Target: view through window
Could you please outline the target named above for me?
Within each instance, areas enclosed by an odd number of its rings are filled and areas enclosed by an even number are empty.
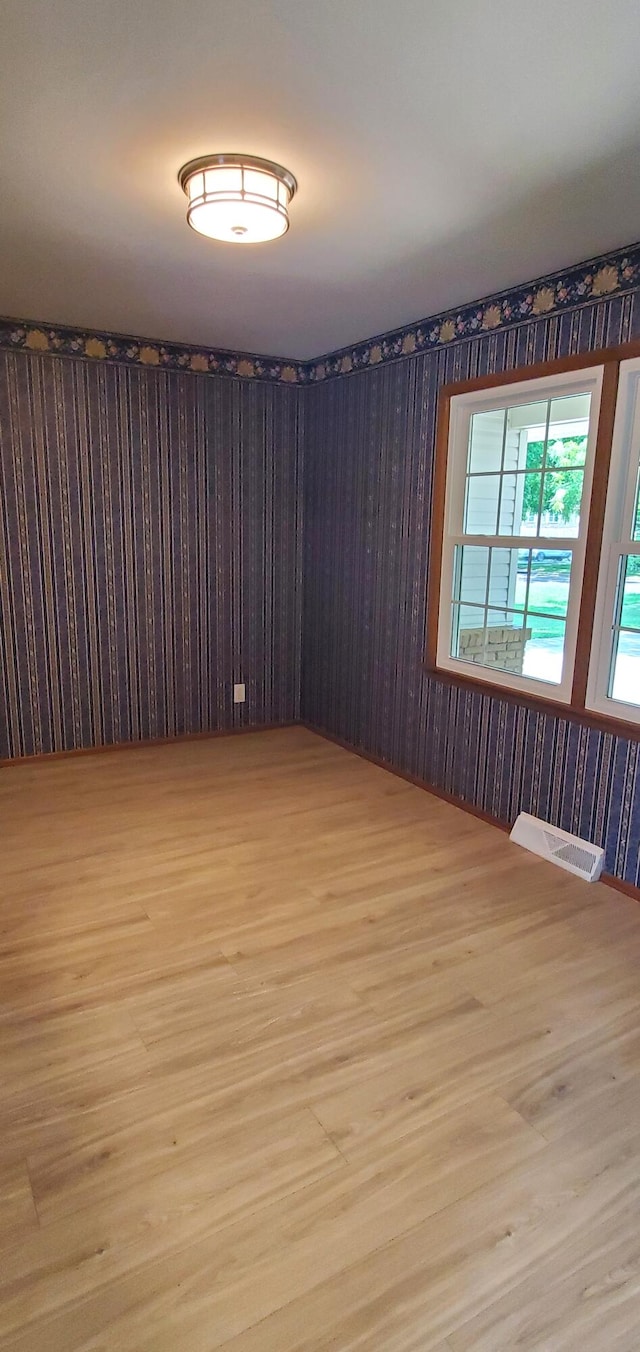
[[[574,541],[579,535],[591,396],[590,391],[471,415],[465,493],[464,534],[519,538],[532,547],[456,545],[453,598],[452,655],[460,659],[558,684],[561,680]]]

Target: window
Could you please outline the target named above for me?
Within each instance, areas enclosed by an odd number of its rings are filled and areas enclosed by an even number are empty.
[[[443,678],[487,687],[509,697],[566,710],[602,727],[621,722],[627,734],[640,724],[640,358],[637,345],[541,365],[533,369],[447,387],[440,394],[435,474],[427,646],[427,667]]]
[[[441,574],[437,661],[441,669],[483,676],[496,684],[568,702],[571,697],[602,378],[602,366],[508,385],[506,389],[479,391],[452,397]]]
[[[603,713],[640,723],[640,357],[621,363],[603,537],[601,561],[595,616],[593,653],[590,667],[586,706]]]

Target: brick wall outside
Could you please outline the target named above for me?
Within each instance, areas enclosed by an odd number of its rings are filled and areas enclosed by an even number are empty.
[[[458,639],[458,658],[485,666],[494,666],[506,671],[522,674],[525,646],[532,633],[530,629],[518,628],[506,625],[489,627],[486,632],[486,643],[484,628],[460,629]]]

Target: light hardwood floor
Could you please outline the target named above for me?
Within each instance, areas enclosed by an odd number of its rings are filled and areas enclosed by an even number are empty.
[[[640,907],[603,885],[589,886],[511,845],[504,834],[298,727],[244,737],[184,743],[0,770],[1,889],[0,948],[0,1345],[3,1352],[360,1352],[639,1352],[640,1326]]]

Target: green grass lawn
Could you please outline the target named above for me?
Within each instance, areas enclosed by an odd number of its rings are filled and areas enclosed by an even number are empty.
[[[569,586],[569,568],[561,569],[558,565],[552,566],[537,565],[532,573],[528,604],[530,608],[546,612],[547,615],[565,619]],[[527,626],[531,628],[533,639],[561,639],[563,635],[562,627],[556,620],[527,615]],[[516,588],[516,605],[523,606],[525,601],[526,587],[526,573],[518,573]]]
[[[530,608],[541,611],[551,617],[566,618],[569,583],[569,566],[558,562],[534,563],[532,573],[528,604]],[[562,636],[560,625],[552,620],[530,615],[526,623],[532,630],[533,639],[551,638],[558,639]],[[640,628],[640,584],[638,592],[628,592],[625,600],[624,625]],[[526,573],[519,571],[516,586],[516,606],[524,606],[526,587]]]

